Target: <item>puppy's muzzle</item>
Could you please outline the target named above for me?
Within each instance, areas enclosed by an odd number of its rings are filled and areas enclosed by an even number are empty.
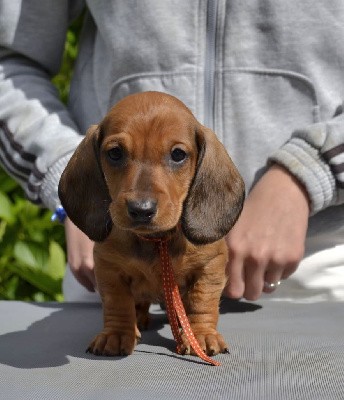
[[[150,199],[142,199],[140,200],[127,200],[127,208],[128,214],[134,223],[146,224],[150,223],[153,218],[157,212],[157,201]]]

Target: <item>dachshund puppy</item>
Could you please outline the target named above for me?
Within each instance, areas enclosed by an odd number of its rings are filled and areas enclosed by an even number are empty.
[[[244,197],[243,181],[224,148],[211,130],[201,125],[186,106],[175,97],[158,92],[145,92],[128,96],[116,104],[99,124],[90,128],[72,157],[61,178],[59,186],[59,196],[69,218],[95,242],[94,255],[96,280],[103,306],[104,328],[92,342],[88,350],[93,354],[110,356],[131,354],[140,335],[139,329],[147,328],[149,304],[163,301],[163,289],[160,259],[154,243],[145,239],[169,236],[169,251],[175,276],[192,329],[202,348],[209,356],[228,351],[228,346],[216,329],[219,313],[220,296],[226,282],[225,268],[228,256],[224,237],[236,221],[242,208]],[[183,352],[188,355],[192,350],[187,339],[183,336]]]

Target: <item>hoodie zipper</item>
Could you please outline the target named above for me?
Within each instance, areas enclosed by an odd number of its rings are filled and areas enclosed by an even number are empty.
[[[208,0],[207,9],[206,43],[204,75],[204,125],[214,130],[214,117],[215,95],[215,69],[216,47],[217,12],[218,8],[218,0]]]

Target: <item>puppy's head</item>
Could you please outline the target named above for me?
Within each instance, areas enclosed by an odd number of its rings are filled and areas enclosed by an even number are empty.
[[[59,194],[63,205],[70,219],[93,240],[102,241],[107,237],[113,224],[120,229],[127,230],[143,235],[159,234],[169,231],[180,222],[185,235],[192,243],[206,243],[215,241],[224,236],[232,227],[240,213],[244,197],[243,181],[224,148],[212,131],[199,124],[187,107],[175,97],[156,92],[146,92],[126,97],[114,106],[98,126],[92,126],[72,157],[63,174],[59,186]]]

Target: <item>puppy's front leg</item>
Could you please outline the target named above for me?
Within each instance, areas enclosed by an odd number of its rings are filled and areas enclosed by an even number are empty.
[[[96,274],[97,282],[102,301],[103,308],[104,326],[103,330],[96,336],[88,347],[87,351],[96,355],[112,356],[132,354],[136,344],[139,333],[136,327],[136,316],[134,299],[131,293],[128,285],[120,275],[112,267],[101,265],[96,268]]]
[[[228,346],[222,336],[217,331],[217,326],[219,315],[219,304],[222,291],[226,281],[224,264],[222,259],[222,255],[219,255],[208,264],[196,279],[196,281],[192,287],[183,298],[184,303],[191,327],[195,336],[204,352],[211,356],[220,353],[228,353]],[[185,335],[182,335],[183,345],[182,351],[186,354],[195,354],[190,345]]]

